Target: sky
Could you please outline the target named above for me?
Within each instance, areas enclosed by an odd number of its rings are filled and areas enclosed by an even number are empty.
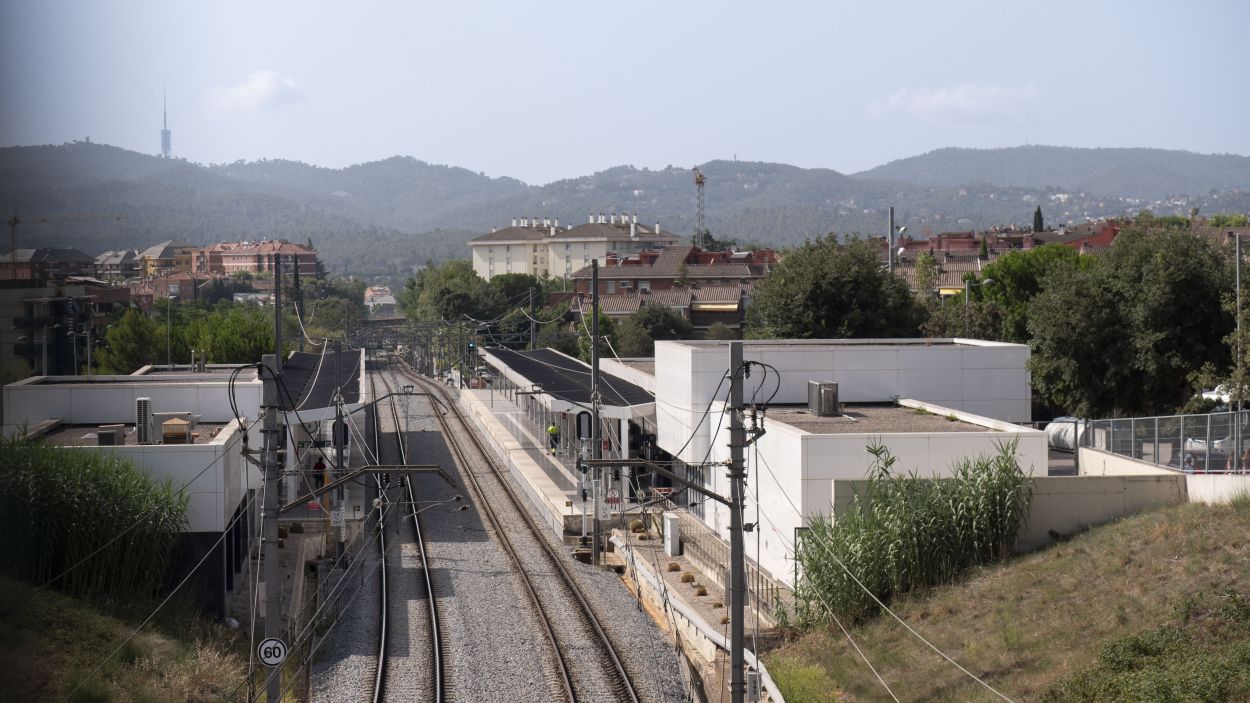
[[[1250,155],[1249,3],[1241,0],[984,2],[673,2],[393,2],[179,1],[5,0],[0,5],[0,145],[58,144],[84,138],[147,153],[159,153],[162,89],[167,93],[173,155],[206,164],[279,157],[334,168],[401,155],[540,184],[623,165],[656,168],[725,159],[779,162],[851,173],[945,146],[988,148],[1034,144],[1086,147],[1149,147]]]

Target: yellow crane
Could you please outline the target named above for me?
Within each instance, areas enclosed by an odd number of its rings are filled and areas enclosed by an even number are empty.
[[[697,204],[695,230],[693,244],[703,248],[707,248],[710,235],[705,225],[705,201],[704,197],[705,181],[705,176],[698,167],[693,167],[693,172],[697,193]]]
[[[42,216],[29,216],[19,217],[16,212],[6,221],[9,227],[10,241],[10,262],[13,269],[11,275],[16,276],[16,233],[18,224],[72,222],[106,220],[126,220],[126,215],[64,215]]]

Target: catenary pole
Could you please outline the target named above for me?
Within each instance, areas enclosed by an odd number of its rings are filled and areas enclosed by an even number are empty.
[[[342,378],[342,357],[341,340],[336,340],[336,384],[337,390],[335,402],[336,415],[333,430],[335,453],[336,480],[345,473],[344,460],[344,447],[345,425],[342,410],[343,405]],[[345,519],[345,491],[341,485],[335,489],[334,504],[337,514],[332,513],[336,538],[336,563],[342,564],[345,547],[344,525]]]
[[[595,460],[601,459],[600,396],[599,387],[599,377],[600,373],[598,344],[599,338],[599,303],[598,262],[595,258],[591,263],[591,304],[592,308],[591,343],[591,402],[592,406],[591,457]],[[596,466],[594,470],[592,488],[593,497],[592,564],[597,566],[601,563],[600,501],[601,467]]]
[[[279,422],[278,359],[278,355],[263,355],[261,372],[262,380],[262,405],[265,415],[262,427],[263,441],[263,460],[265,485],[262,512],[262,555],[265,589],[265,607],[264,628],[265,638],[281,638],[281,606],[282,586],[281,582],[278,528],[279,508],[279,472],[277,451],[280,428]],[[268,679],[267,701],[279,701],[282,689],[281,673],[279,669],[272,672]]]
[[[745,695],[744,646],[744,627],[746,587],[745,583],[743,522],[744,462],[746,435],[742,420],[744,371],[743,367],[743,349],[741,341],[732,341],[730,345],[730,366],[731,380],[729,416],[730,434],[730,458],[729,477],[731,485],[730,525],[731,547],[731,560],[730,591],[731,703],[743,703]]]

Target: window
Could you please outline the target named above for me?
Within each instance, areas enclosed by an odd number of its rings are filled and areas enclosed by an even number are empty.
[[[622,289],[632,288],[632,282],[628,280],[620,281],[620,285]]]
[[[649,280],[639,280],[637,283],[639,291],[650,291],[651,287]]]
[[[616,281],[606,281],[605,286],[605,293],[610,294],[614,294],[616,291]],[[622,282],[622,288],[626,287],[626,282]]]

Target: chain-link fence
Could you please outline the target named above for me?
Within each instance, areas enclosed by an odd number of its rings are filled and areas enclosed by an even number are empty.
[[[1250,473],[1250,444],[1247,440],[1247,427],[1250,411],[1112,419],[1088,421],[1081,432],[1080,445],[1114,453],[1166,467],[1192,473]]]

